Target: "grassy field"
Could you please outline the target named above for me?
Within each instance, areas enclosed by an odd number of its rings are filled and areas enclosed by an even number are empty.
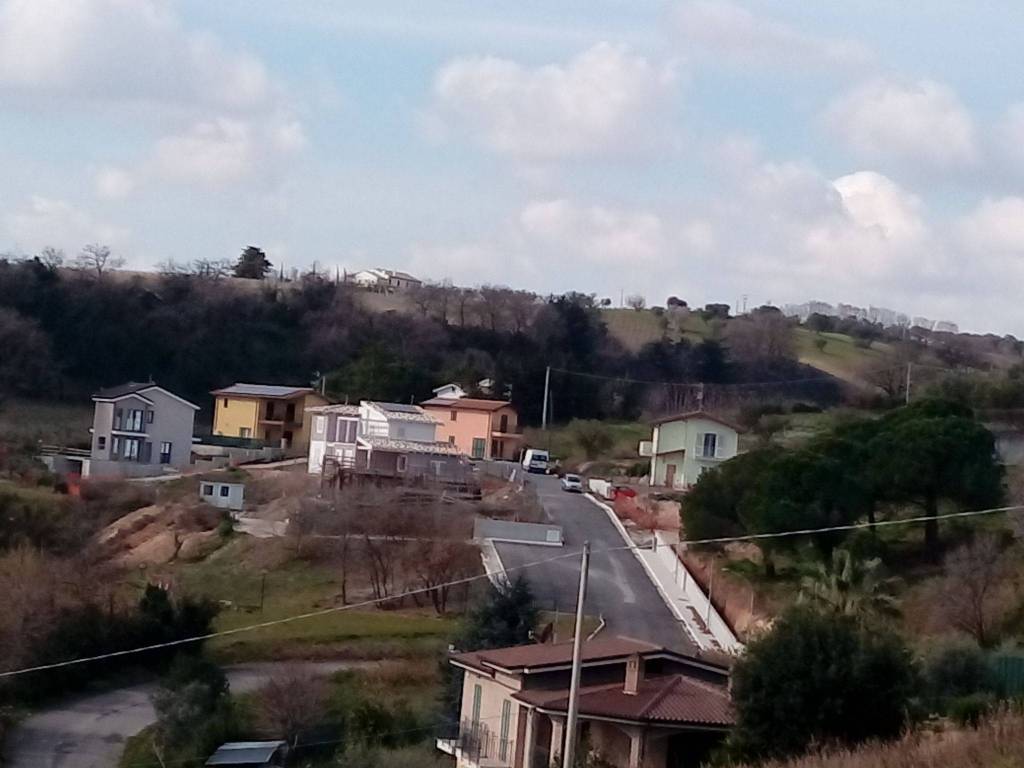
[[[577,442],[570,425],[560,425],[550,428],[547,433],[539,429],[527,428],[525,432],[527,446],[548,447],[554,457],[569,465],[577,464],[587,459]],[[641,422],[603,422],[612,437],[612,447],[602,455],[602,459],[639,459],[637,453],[639,441],[651,439],[651,426]]]
[[[59,403],[11,399],[0,402],[0,433],[6,443],[42,442],[78,447],[88,447],[90,439],[88,431],[92,425],[93,411],[91,403]]]
[[[230,630],[259,623],[341,606],[339,572],[329,565],[292,557],[288,549],[293,543],[283,539],[257,539],[237,537],[204,561],[196,563],[177,563],[153,576],[170,579],[184,592],[222,602],[224,608],[215,623],[216,630]],[[267,659],[368,658],[407,658],[433,655],[446,644],[456,627],[456,618],[438,618],[428,609],[404,608],[400,610],[347,609],[215,639],[206,646],[213,657],[224,663]],[[264,601],[260,610],[261,590]]]
[[[638,351],[643,345],[666,337],[670,340],[675,341],[686,338],[694,342],[698,342],[711,335],[711,328],[697,313],[668,313],[658,314],[650,310],[636,311],[632,309],[611,308],[602,310],[601,315],[611,335],[632,352]]]

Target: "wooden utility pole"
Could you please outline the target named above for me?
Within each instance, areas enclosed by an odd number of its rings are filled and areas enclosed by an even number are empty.
[[[912,362],[908,362],[907,365],[905,392],[905,405],[909,405],[911,396]]]
[[[565,746],[563,752],[563,768],[574,768],[575,756],[577,738],[578,702],[582,660],[581,661],[583,629],[584,609],[588,579],[590,552],[590,544],[587,540],[583,546],[575,624],[570,689],[565,736]]]

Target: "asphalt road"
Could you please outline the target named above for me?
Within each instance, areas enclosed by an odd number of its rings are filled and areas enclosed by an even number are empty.
[[[114,768],[118,764],[126,739],[155,721],[155,714],[149,698],[156,685],[151,683],[72,699],[32,715],[17,726],[7,739],[4,752],[4,768]],[[257,689],[283,664],[260,663],[234,666],[225,670],[233,692],[240,693]],[[325,674],[358,664],[338,662],[309,662],[304,664]]]
[[[602,551],[623,546],[623,539],[604,511],[583,495],[561,491],[558,478],[531,474],[528,481],[535,486],[549,522],[563,527],[564,546],[561,550],[550,547],[504,543],[494,543],[504,568],[510,569],[581,548],[588,539],[591,544],[590,578],[584,612],[593,615],[602,615],[607,623],[605,633],[630,637],[685,651],[695,652],[696,646],[668,608],[633,553],[627,550]],[[566,558],[523,570],[542,610],[575,611],[579,575],[579,558]]]

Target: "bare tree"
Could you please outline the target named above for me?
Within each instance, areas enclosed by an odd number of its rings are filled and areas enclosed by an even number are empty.
[[[99,244],[87,244],[76,257],[73,264],[74,268],[99,280],[109,271],[121,268],[124,264],[124,259],[112,255],[111,250],[108,246]]]
[[[726,340],[731,354],[738,359],[748,361],[763,359],[791,359],[795,356],[792,332],[790,322],[780,312],[756,311],[749,315],[731,320],[726,327]]]
[[[478,312],[485,323],[492,331],[496,331],[504,325],[503,321],[508,313],[511,297],[513,293],[508,287],[500,286],[484,285],[479,290]]]
[[[404,564],[407,571],[413,575],[413,587],[425,589],[437,615],[445,615],[453,587],[450,583],[476,574],[480,568],[479,554],[475,547],[460,540],[427,540],[409,543],[405,550]]]
[[[641,295],[635,294],[626,297],[626,305],[636,311],[642,311],[646,306],[646,299]]]
[[[944,577],[942,594],[947,618],[952,626],[970,635],[983,647],[989,645],[994,641],[993,630],[1005,610],[1000,593],[1007,571],[1003,548],[998,537],[993,534],[981,534],[969,543],[960,547],[947,555],[944,561]]]
[[[512,330],[517,333],[523,332],[531,322],[538,309],[538,296],[530,291],[516,290],[509,297],[508,307],[512,325]]]
[[[40,252],[37,257],[42,264],[52,270],[55,270],[63,266],[65,259],[65,254],[63,250],[52,246],[46,246]]]
[[[273,674],[267,684],[259,691],[256,708],[259,722],[267,731],[286,740],[292,748],[296,746],[302,733],[317,725],[322,718],[329,690],[324,680],[302,665],[295,664],[287,666]]]
[[[476,291],[468,288],[454,288],[452,297],[455,308],[459,326],[465,328],[467,319],[467,312],[473,305],[477,297]]]
[[[220,280],[230,275],[233,269],[233,265],[229,259],[216,259],[200,258],[193,260],[191,267],[191,271],[193,275],[200,279],[215,282]]]

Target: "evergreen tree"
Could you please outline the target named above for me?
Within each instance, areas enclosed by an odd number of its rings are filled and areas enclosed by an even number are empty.
[[[264,251],[256,246],[247,246],[240,255],[233,271],[234,277],[263,280],[272,269],[272,263],[268,260]]]

